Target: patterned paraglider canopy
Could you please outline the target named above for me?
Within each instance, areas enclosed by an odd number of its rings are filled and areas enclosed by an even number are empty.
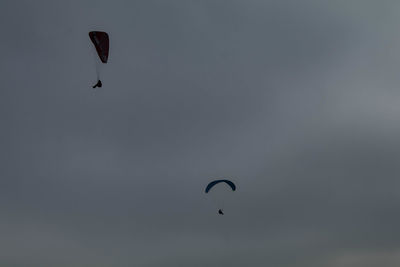
[[[90,33],[89,31],[89,36],[95,47],[98,55],[100,59],[103,63],[107,63],[109,52],[109,37],[107,33],[106,32],[96,31],[91,31]]]

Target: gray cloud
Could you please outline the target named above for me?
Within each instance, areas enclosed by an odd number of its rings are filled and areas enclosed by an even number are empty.
[[[2,165],[0,171],[0,264],[6,266],[338,266],[397,266],[399,262],[397,226],[400,218],[396,213],[399,207],[398,181],[400,148],[397,141],[400,132],[398,100],[399,67],[398,4],[389,2],[361,1],[221,1],[138,1],[58,1],[19,2],[3,1],[0,7],[1,48],[3,55],[1,62],[0,119],[2,126],[0,140]],[[102,70],[103,89],[93,91],[90,87],[96,78],[93,49],[86,34],[91,30],[106,30],[111,36],[110,61]],[[238,190],[224,201],[226,216],[216,216],[217,205],[202,192],[208,181],[220,177],[231,177],[238,185]]]

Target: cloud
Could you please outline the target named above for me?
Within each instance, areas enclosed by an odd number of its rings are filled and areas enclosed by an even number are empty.
[[[397,266],[398,184],[398,84],[398,7],[396,3],[378,4],[373,1],[337,2],[293,1],[241,1],[219,2],[170,1],[164,3],[153,1],[86,1],[19,3],[8,1],[0,5],[0,27],[4,37],[0,47],[4,53],[0,64],[2,88],[0,92],[1,149],[0,190],[0,264],[17,266],[293,266]],[[106,30],[111,38],[110,61],[100,70],[104,87],[95,91],[90,88],[96,79],[94,50],[86,34],[91,30]],[[218,217],[216,206],[202,191],[211,178],[229,177],[237,183],[239,189],[225,202],[226,214]]]

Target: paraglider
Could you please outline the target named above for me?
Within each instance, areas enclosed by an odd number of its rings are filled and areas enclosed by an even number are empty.
[[[232,191],[235,191],[236,189],[236,187],[234,183],[228,180],[223,179],[221,180],[215,180],[209,183],[206,188],[205,191],[205,193],[208,193],[211,189],[212,188],[217,184],[220,183],[225,183],[231,187]]]
[[[98,56],[100,60],[103,64],[106,64],[108,60],[109,52],[109,37],[107,33],[106,32],[96,31],[92,31],[88,33],[91,40],[95,47]],[[100,87],[102,87],[102,83],[100,79],[99,68],[98,70],[98,66],[96,63],[96,69],[98,82],[93,86],[93,88]]]
[[[224,179],[220,179],[222,180],[215,180],[211,182],[207,185],[205,189],[205,193],[209,193],[212,188],[216,185],[221,183],[225,183],[226,184],[230,187],[232,191],[234,191],[236,190],[236,186],[232,181]],[[217,214],[224,215],[224,213],[222,209],[219,209]]]

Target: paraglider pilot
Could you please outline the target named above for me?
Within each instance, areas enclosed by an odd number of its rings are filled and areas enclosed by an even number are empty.
[[[224,214],[222,209],[219,209],[218,212],[220,215],[224,215]]]
[[[99,79],[98,82],[92,87],[94,88],[98,87],[102,87],[102,83]]]

